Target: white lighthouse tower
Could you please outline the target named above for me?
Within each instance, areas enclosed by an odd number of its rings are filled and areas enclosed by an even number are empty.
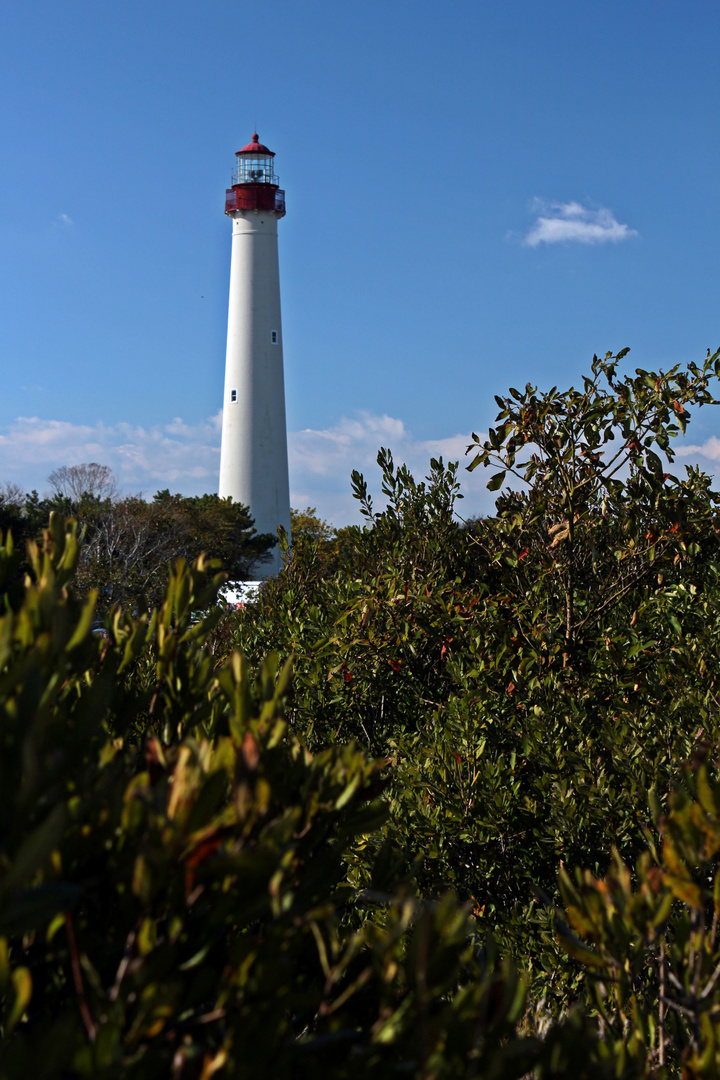
[[[247,505],[255,521],[256,532],[276,534],[280,525],[290,534],[290,511],[277,234],[277,221],[285,215],[285,192],[280,190],[273,166],[274,153],[259,142],[258,135],[253,133],[252,141],[237,152],[237,171],[226,194],[225,212],[233,221],[228,328],[224,390],[219,495]],[[260,565],[255,575],[259,578],[275,575],[281,565],[278,547],[272,551],[272,561]]]

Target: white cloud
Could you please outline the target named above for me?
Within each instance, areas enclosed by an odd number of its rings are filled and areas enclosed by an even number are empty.
[[[167,486],[183,489],[212,490],[218,470],[220,414],[194,426],[188,426],[177,420],[169,424],[148,428],[124,423],[108,426],[101,424],[81,425],[35,417],[21,417],[0,431],[0,478],[44,490],[48,473],[58,466],[94,461],[110,466],[116,473],[124,490],[134,491]]]
[[[79,424],[22,416],[0,430],[0,484],[11,480],[27,490],[47,491],[47,477],[55,467],[93,461],[112,467],[124,492],[152,494],[163,487],[190,495],[217,490],[222,412],[192,425],[177,417],[164,424],[146,427],[130,424]],[[323,428],[293,431],[288,434],[292,506],[300,508],[313,505],[321,516],[338,526],[360,520],[358,505],[351,494],[350,477],[353,468],[364,474],[377,507],[382,504],[380,473],[376,460],[380,446],[390,447],[396,463],[405,462],[417,480],[427,476],[431,456],[460,461],[459,478],[464,499],[456,505],[461,517],[493,512],[495,495],[485,488],[491,473],[483,469],[467,473],[469,434],[459,433],[437,438],[417,438],[401,418],[361,412]],[[712,435],[701,444],[675,443],[678,457],[700,464],[708,472],[720,471],[720,437]]]
[[[68,227],[72,226],[74,223],[73,219],[66,213],[61,213],[57,216],[56,220],[59,224],[63,226]]]
[[[720,438],[711,435],[702,445],[690,444],[682,445],[676,448],[676,452],[679,457],[704,458],[710,462],[720,462]]]
[[[606,208],[590,209],[577,202],[561,203],[550,203],[535,199],[533,209],[538,212],[538,216],[523,241],[526,246],[535,247],[541,244],[576,243],[595,245],[609,242],[616,243],[637,235],[637,231],[617,221],[612,211]]]
[[[22,416],[0,430],[0,482],[13,481],[27,489],[47,490],[47,476],[55,467],[93,461],[110,466],[117,473],[123,491],[152,493],[160,487],[191,494],[217,490],[221,413],[195,424],[187,424],[180,418],[148,428],[130,424],[80,424]],[[467,474],[465,451],[469,441],[467,433],[434,439],[417,439],[401,419],[361,412],[325,428],[289,432],[291,502],[296,507],[315,506],[322,516],[337,525],[359,520],[357,505],[351,494],[350,475],[354,468],[364,473],[377,501],[381,501],[377,452],[382,445],[391,448],[396,463],[405,462],[418,480],[427,474],[431,456],[460,461],[459,475],[465,500],[457,505],[462,516],[491,511],[495,498],[486,491],[484,469]]]
[[[458,434],[438,439],[417,439],[400,418],[361,412],[352,417],[343,417],[333,426],[322,429],[308,429],[289,433],[291,500],[296,507],[316,506],[321,515],[336,524],[358,520],[357,504],[350,491],[350,474],[354,468],[364,474],[377,505],[381,502],[379,472],[376,460],[381,445],[390,448],[396,464],[405,462],[417,480],[428,475],[430,458],[442,456],[444,461],[459,460],[461,489],[466,498],[456,507],[462,516],[489,511],[495,503],[485,487],[488,477],[482,477],[479,470],[469,475],[464,467],[471,460],[464,455],[470,440],[468,434]]]

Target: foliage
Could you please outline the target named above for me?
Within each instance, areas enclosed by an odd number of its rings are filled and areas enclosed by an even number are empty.
[[[91,634],[94,597],[79,603],[67,589],[79,559],[77,528],[54,515],[42,549],[30,549],[34,580],[28,579],[22,606],[0,618],[0,729],[2,733],[0,827],[0,1076],[67,1077],[317,1077],[490,1075],[511,1078],[564,1057],[562,1027],[546,1043],[516,1033],[525,994],[513,970],[478,945],[468,914],[448,895],[435,905],[422,904],[394,885],[380,862],[366,867],[376,892],[361,902],[380,906],[357,932],[344,929],[342,914],[363,900],[345,869],[366,859],[367,839],[384,820],[382,768],[350,744],[312,755],[287,730],[280,713],[290,674],[271,657],[254,680],[239,652],[213,671],[203,645],[219,614],[193,622],[192,611],[205,607],[222,579],[202,563],[176,567],[159,610],[136,619],[116,608],[106,637]],[[570,1023],[567,1038],[593,1052],[593,1041]],[[14,554],[6,541],[0,567],[7,569]]]
[[[463,530],[455,522],[456,468],[434,461],[426,483],[419,483],[384,450],[379,456],[387,507],[376,513],[360,475],[353,482],[368,525],[350,532],[351,556],[333,578],[317,579],[296,551],[288,567],[239,620],[238,639],[249,656],[258,657],[271,646],[298,657],[288,715],[300,736],[315,748],[352,736],[393,765],[385,836],[422,895],[438,896],[449,884],[471,903],[478,919],[530,973],[532,989],[552,1013],[561,1013],[574,998],[578,976],[557,955],[547,912],[534,900],[538,889],[557,899],[557,861],[604,873],[614,847],[632,863],[644,844],[642,808],[650,786],[664,798],[681,761],[690,757],[698,735],[717,741],[717,672],[720,668],[717,592],[719,576],[717,498],[705,476],[690,468],[682,480],[656,468],[656,449],[672,457],[672,437],[689,421],[692,405],[711,404],[718,355],[699,366],[663,374],[644,371],[619,379],[618,357],[597,361],[582,390],[539,394],[532,388],[501,401],[500,423],[483,446],[472,447],[483,465],[498,460],[527,479],[526,492],[501,492],[496,515]],[[607,447],[617,448],[613,464],[605,461]],[[517,466],[521,446],[531,459]]]
[[[314,507],[308,507],[304,510],[291,509],[291,525],[292,547],[296,561],[302,563],[305,573],[318,578],[334,573],[347,563],[350,554],[348,541],[352,531],[348,528],[336,529],[323,519],[319,518]]]
[[[515,613],[524,634],[533,635],[535,603],[540,594],[549,606],[547,623],[562,634],[562,660],[567,664],[573,651],[584,644],[585,636],[600,627],[606,612],[637,592],[668,552],[677,553],[676,531],[688,524],[684,510],[694,489],[704,482],[694,474],[684,487],[667,472],[658,451],[672,464],[674,453],[671,439],[684,431],[691,417],[687,405],[718,404],[708,386],[720,371],[720,352],[683,372],[678,365],[665,375],[638,369],[635,376],[617,377],[617,364],[629,350],[623,350],[615,357],[593,358],[592,377],[583,379],[583,389],[539,394],[530,384],[522,393],[512,388],[509,397],[497,398],[499,427],[483,442],[473,435],[473,446],[480,447],[469,467],[500,465],[487,487],[498,490],[509,474],[530,487],[526,494],[507,494],[498,507],[506,545],[512,541],[519,566],[515,579],[519,590],[529,590],[528,566],[541,577],[526,594],[526,604]],[[533,557],[520,568],[519,552],[529,556],[534,542]]]
[[[706,745],[685,769],[670,798],[667,813],[662,814],[655,793],[651,792],[660,838],[658,845],[648,832],[648,847],[639,858],[634,876],[616,853],[607,876],[601,881],[588,872],[560,873],[560,888],[566,911],[560,913],[557,922],[561,946],[587,971],[588,1001],[600,1020],[604,1043],[625,1059],[635,1076],[657,1075],[658,1068],[682,1068],[683,1077],[715,1077],[720,1069],[720,884],[720,783],[716,766],[709,766]]]
[[[101,610],[108,610],[115,603],[144,602],[145,606],[159,603],[163,593],[167,566],[181,557],[190,562],[201,553],[212,559],[219,559],[231,580],[244,580],[250,576],[254,567],[277,541],[268,535],[255,533],[252,519],[246,507],[215,495],[184,497],[165,490],[157,493],[152,502],[130,497],[113,503],[85,504],[74,510],[87,531],[78,571],[77,587],[84,592],[97,587]]]
[[[353,737],[365,743],[372,752],[386,753],[388,734],[424,707],[420,698],[432,697],[434,687],[446,684],[443,646],[454,616],[450,599],[438,604],[435,593],[452,592],[476,560],[468,553],[451,516],[458,487],[456,469],[435,461],[428,485],[416,482],[403,465],[396,469],[389,451],[380,451],[384,490],[392,497],[387,511],[375,514],[363,477],[353,474],[355,493],[362,501],[370,527],[345,529],[343,565],[332,576],[316,572],[315,552],[301,545],[294,547],[291,560],[279,578],[264,585],[259,604],[252,606],[242,624],[240,641],[257,656],[274,642],[277,649],[297,655],[292,718],[310,744],[331,742],[339,737]]]
[[[105,614],[116,603],[130,603],[146,608],[160,602],[164,592],[167,566],[182,557],[190,563],[203,552],[207,558],[220,560],[232,580],[246,580],[277,540],[274,536],[256,534],[247,507],[212,495],[185,497],[163,490],[150,502],[138,496],[118,498],[116,478],[107,467],[93,463],[56,469],[49,478],[54,494],[41,500],[36,491],[27,496],[11,485],[0,491],[0,529],[11,532],[18,551],[23,551],[28,540],[38,541],[52,511],[74,516],[84,537],[73,588],[83,596],[96,588],[98,613]],[[15,595],[29,564],[24,563],[10,584]]]
[[[241,611],[224,613],[212,603],[219,579],[208,562],[178,564],[154,611],[145,612],[139,577],[128,588],[129,610],[108,613],[106,637],[92,634],[95,597],[71,578],[94,548],[88,521],[83,555],[76,526],[53,521],[43,550],[30,546],[31,579],[19,582],[20,554],[9,540],[0,551],[0,574],[13,583],[0,627],[1,788],[9,794],[0,810],[0,953],[6,1074],[140,1076],[491,1076],[716,1076],[720,1072],[717,933],[720,784],[706,747],[718,748],[720,521],[710,479],[694,468],[672,475],[673,442],[698,406],[714,404],[720,353],[688,368],[620,375],[621,354],[596,359],[580,390],[511,390],[486,441],[473,436],[471,466],[495,466],[496,517],[457,524],[458,465],[434,459],[420,482],[384,448],[378,455],[385,505],[377,510],[360,473],[351,478],[365,525],[335,532],[310,509],[294,515],[294,537],[281,574]],[[176,513],[215,555],[225,507],[211,496],[192,504],[164,492],[146,512],[168,523]],[[645,807],[649,790],[660,841],[648,829]],[[50,1064],[38,1049],[50,1038],[59,1051]],[[24,521],[41,509],[30,499]]]
[[[308,507],[304,510],[291,509],[291,531],[294,542],[314,542],[331,543],[336,535],[336,529],[325,520],[318,517],[315,507]]]

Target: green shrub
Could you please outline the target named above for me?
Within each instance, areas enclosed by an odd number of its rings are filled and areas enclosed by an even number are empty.
[[[393,1077],[562,1077],[717,1076],[720,1071],[717,853],[720,785],[705,759],[718,742],[717,700],[720,665],[718,497],[703,473],[669,474],[673,437],[687,424],[692,406],[716,402],[709,389],[720,368],[717,354],[700,366],[617,377],[618,356],[596,361],[581,390],[511,391],[487,440],[472,439],[477,463],[496,466],[497,516],[462,527],[456,522],[457,466],[434,461],[424,483],[380,451],[386,507],[377,512],[358,473],[352,479],[367,524],[333,536],[311,513],[281,575],[241,612],[224,613],[214,600],[223,577],[211,562],[177,563],[154,611],[111,609],[103,634],[94,633],[95,594],[79,601],[71,583],[80,558],[76,525],[53,516],[42,548],[29,544],[30,575],[23,584],[11,540],[0,546],[0,592],[10,582],[0,626],[0,1077]],[[653,839],[644,809],[650,788],[661,844]],[[519,490],[502,488],[514,470]]]
[[[700,747],[693,762],[683,769],[663,815],[655,792],[651,792],[659,838],[648,830],[646,850],[639,857],[634,875],[616,852],[607,876],[600,881],[588,872],[560,873],[560,888],[565,911],[557,913],[560,945],[585,971],[588,1009],[597,1017],[607,1052],[625,1063],[632,1076],[653,1076],[664,1070],[690,1078],[715,1078],[720,1070],[720,804],[720,783],[717,766],[707,761],[708,746]]]
[[[203,564],[177,566],[160,609],[136,619],[115,609],[105,635],[92,634],[94,597],[79,603],[67,591],[79,555],[75,525],[53,516],[43,550],[30,549],[35,580],[27,579],[23,603],[0,618],[0,991],[2,1035],[1,1077],[307,1077],[520,1075],[544,1053],[539,1042],[516,1035],[525,996],[517,976],[478,943],[467,913],[449,894],[435,905],[422,904],[389,877],[386,866],[367,864],[368,840],[385,819],[383,768],[350,743],[312,754],[288,730],[281,711],[291,672],[269,657],[254,679],[239,652],[215,668],[204,645],[219,616],[217,610],[197,622],[193,612],[207,608],[222,578]],[[377,890],[364,894],[350,882],[349,868],[360,865]],[[9,540],[0,550],[0,567],[9,573],[13,559]],[[351,916],[359,906],[376,916]]]
[[[450,886],[471,905],[479,924],[529,974],[533,996],[558,1016],[576,999],[578,974],[557,952],[551,917],[535,898],[539,890],[558,901],[557,863],[605,874],[614,848],[632,865],[644,847],[646,797],[651,786],[665,799],[681,762],[690,758],[698,736],[718,744],[717,696],[720,661],[718,498],[707,477],[691,468],[679,479],[670,474],[674,440],[698,405],[711,404],[720,361],[718,354],[686,370],[618,375],[620,356],[597,360],[580,388],[542,393],[530,386],[499,399],[500,414],[486,441],[472,440],[478,463],[498,468],[489,485],[500,492],[496,515],[464,528],[456,521],[457,469],[434,460],[425,483],[417,481],[385,451],[378,456],[387,506],[376,512],[361,476],[353,480],[367,526],[350,531],[350,557],[334,576],[317,577],[301,550],[238,621],[238,642],[257,661],[270,646],[297,657],[287,713],[298,736],[316,749],[351,737],[392,763],[388,793],[391,814],[382,831],[423,897],[437,897]],[[515,473],[515,490],[502,485]]]

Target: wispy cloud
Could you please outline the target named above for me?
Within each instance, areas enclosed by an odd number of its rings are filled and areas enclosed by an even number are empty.
[[[686,444],[675,448],[679,457],[689,457],[695,459],[705,459],[707,462],[716,463],[720,462],[720,438],[711,435],[703,444]]]
[[[221,418],[220,413],[193,425],[178,419],[149,428],[123,423],[86,425],[22,416],[0,430],[0,482],[13,481],[28,489],[46,490],[49,471],[59,466],[95,461],[108,465],[117,473],[123,491],[152,493],[160,487],[191,494],[217,490]],[[307,429],[289,433],[291,500],[295,507],[315,506],[320,514],[337,525],[359,520],[357,505],[350,491],[350,472],[356,468],[365,474],[371,489],[379,496],[380,481],[376,458],[380,446],[390,447],[397,463],[405,462],[418,479],[428,474],[430,457],[461,461],[460,476],[465,501],[458,505],[462,516],[491,511],[495,498],[486,491],[483,469],[468,475],[464,468],[468,434],[457,434],[435,439],[416,438],[400,418],[360,412],[322,429]]]
[[[124,490],[144,490],[168,486],[183,490],[212,490],[218,470],[220,419],[220,414],[194,426],[182,425],[182,420],[147,428],[126,423],[107,426],[103,424],[81,425],[35,417],[21,417],[0,431],[0,480],[12,480],[28,488],[44,489],[48,473],[57,466],[97,461],[114,469]]]
[[[74,223],[73,219],[66,213],[61,213],[57,215],[56,222],[62,226],[69,227],[73,225]]]
[[[47,491],[47,476],[55,467],[93,461],[110,466],[119,478],[121,490],[149,494],[166,487],[189,495],[217,491],[222,413],[188,424],[181,417],[150,427],[128,424],[79,424],[22,416],[0,430],[0,484],[11,480],[27,490]],[[288,436],[292,506],[315,506],[320,515],[338,526],[360,520],[358,506],[351,493],[350,474],[355,468],[364,474],[377,505],[382,505],[377,453],[381,446],[390,447],[396,463],[405,462],[417,479],[427,476],[431,456],[460,462],[459,477],[464,500],[456,508],[463,517],[493,512],[495,497],[486,487],[490,473],[480,468],[470,475],[465,468],[470,459],[464,454],[470,438],[465,432],[434,438],[418,438],[401,418],[361,411],[322,428],[291,431]],[[675,450],[681,459],[698,464],[710,473],[720,472],[720,437],[712,435],[699,445],[677,440]]]
[[[625,224],[619,223],[609,208],[590,209],[577,202],[555,203],[536,199],[532,207],[538,216],[522,242],[527,246],[536,247],[541,244],[574,243],[593,245],[608,243],[617,243],[637,235],[637,231]]]
[[[459,459],[461,488],[466,499],[457,508],[463,516],[491,511],[495,500],[486,490],[487,476],[481,476],[482,469],[468,475],[464,467],[470,461],[464,454],[470,439],[467,434],[457,434],[435,439],[418,439],[401,420],[390,416],[360,412],[352,417],[343,417],[334,425],[321,429],[307,429],[289,433],[291,500],[296,507],[315,506],[322,515],[337,524],[358,520],[357,505],[350,492],[350,474],[354,468],[363,473],[372,492],[377,496],[380,488],[377,454],[382,445],[391,449],[396,464],[404,462],[418,480],[428,475],[430,458],[442,456],[445,462]]]

